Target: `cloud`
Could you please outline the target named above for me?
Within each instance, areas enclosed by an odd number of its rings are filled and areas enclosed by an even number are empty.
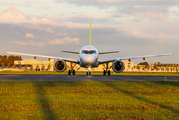
[[[52,33],[55,33],[55,31],[49,28],[48,29],[47,27],[46,32]]]
[[[62,2],[75,3],[81,3],[85,4],[89,3],[93,4],[91,3],[119,3],[122,1],[120,0],[89,0],[91,1],[87,0],[52,0],[55,2]]]
[[[59,17],[55,18],[45,17],[40,16],[26,15],[21,12],[18,11],[17,7],[13,6],[9,6],[7,10],[0,12],[0,23],[13,24],[23,24],[28,28],[34,29],[43,30],[49,33],[55,33],[55,30],[54,30],[50,28],[42,28],[41,26],[47,25],[53,27],[62,27],[66,29],[67,28],[72,28],[85,29],[89,28],[89,23],[83,22],[77,21],[79,22],[74,22],[74,20],[77,19],[85,19],[83,18],[90,20],[88,19],[93,17],[89,15],[80,14],[78,15],[73,15],[72,17],[68,17],[68,16],[61,18],[62,17],[58,18]],[[101,13],[99,14],[104,14],[103,16],[107,15],[103,13],[107,12],[104,10],[100,11],[97,7],[95,10],[97,10]],[[110,8],[110,11],[116,10],[114,8]],[[97,19],[95,20],[100,20],[101,22],[101,19]],[[90,9],[90,7],[87,8]],[[97,12],[96,15],[98,14]],[[105,19],[104,17],[103,20]],[[73,22],[71,22],[72,20]],[[93,26],[95,26],[94,24]]]
[[[63,24],[57,23],[47,18],[43,18],[39,16],[38,18],[33,16],[32,14],[32,16],[23,14],[22,12],[18,11],[18,8],[14,6],[10,5],[7,10],[1,11],[0,14],[0,21],[1,23],[14,24],[24,23],[28,23],[36,25],[51,25],[58,26]]]
[[[48,42],[51,44],[67,44],[72,43],[79,44],[79,38],[72,38],[74,39],[67,37],[66,38],[60,39],[55,39]]]
[[[29,29],[39,29],[37,30],[42,31],[41,25],[35,24],[37,25],[31,24],[24,24],[26,25],[22,25]]]
[[[31,40],[27,42],[15,41],[11,42],[14,43],[22,45],[26,45],[37,46],[44,47],[45,43],[44,45],[44,42],[39,42],[41,41],[35,42]]]
[[[178,40],[179,39],[179,35],[164,35],[160,33],[157,35],[163,39],[174,39]]]
[[[169,28],[179,28],[179,24],[177,25],[175,25]]]
[[[166,35],[168,34],[163,35],[162,33],[156,34],[151,34],[150,32],[150,34],[135,28],[131,29],[127,29],[126,30],[125,29],[126,33],[133,35],[133,36],[141,38],[145,38],[153,40],[159,40],[166,39],[170,40],[173,39],[171,40],[175,39],[179,39],[179,35]]]
[[[20,3],[14,2],[0,2],[0,5],[16,5],[25,6],[32,7],[32,4],[29,2]]]
[[[23,13],[19,12],[17,7],[13,6],[10,5],[6,11],[4,11],[0,12],[0,21],[2,21],[6,23],[11,22],[12,23],[17,22],[17,23],[21,22],[25,20],[25,15]]]
[[[102,3],[120,3],[122,1],[120,0],[97,0],[97,2]]]
[[[138,17],[144,17],[142,18],[148,17],[149,18],[161,20],[164,19],[164,14],[161,12],[156,13],[146,12],[133,12],[133,16],[134,15]]]
[[[179,35],[169,35],[165,34],[165,35],[161,33],[157,34],[158,33],[148,33],[138,29],[134,28],[132,29],[124,29],[125,31],[128,35],[129,37],[130,35],[137,40],[135,41],[138,42],[140,41],[136,39],[142,39],[142,41],[148,42],[150,41],[158,47],[163,48],[168,48],[166,47],[170,45],[169,42],[171,41],[175,41],[179,39]],[[139,44],[141,44],[140,42]]]
[[[178,1],[176,0],[141,0],[143,1],[139,0],[51,0],[54,1],[56,3],[60,3],[64,2],[76,4],[83,6],[83,5],[87,5],[100,6],[98,7],[103,6],[107,6],[112,5],[116,6],[123,5],[127,6],[136,5],[144,5],[148,6],[163,5],[170,5],[178,3]]]
[[[58,36],[67,36],[69,34],[65,33],[57,33]]]
[[[34,38],[35,36],[34,35],[30,33],[26,33],[25,39],[26,38]]]

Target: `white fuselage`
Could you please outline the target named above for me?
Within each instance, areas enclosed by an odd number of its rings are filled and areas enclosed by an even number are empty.
[[[98,57],[98,51],[94,46],[88,45],[86,46],[85,46],[81,49],[79,53],[80,61],[80,66],[82,67],[91,68],[98,67],[99,66]]]

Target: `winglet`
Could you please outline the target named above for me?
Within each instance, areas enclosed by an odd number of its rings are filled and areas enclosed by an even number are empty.
[[[174,55],[179,49],[179,48],[173,53]]]
[[[3,50],[6,54],[7,53],[2,46],[0,46]]]
[[[89,39],[89,45],[91,45],[91,19],[90,21],[90,26]]]

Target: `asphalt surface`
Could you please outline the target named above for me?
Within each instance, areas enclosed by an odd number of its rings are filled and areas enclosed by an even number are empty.
[[[74,75],[76,76],[70,75],[72,76],[64,75],[0,75],[0,82],[11,81],[165,81],[165,77],[157,77],[141,76],[116,76],[118,75],[112,76],[108,76],[94,75],[90,76],[82,75]],[[166,81],[179,81],[179,77],[166,77]]]

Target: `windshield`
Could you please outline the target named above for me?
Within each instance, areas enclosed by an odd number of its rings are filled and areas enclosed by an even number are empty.
[[[82,50],[81,54],[96,54],[96,51],[94,50],[86,51],[88,50]]]

